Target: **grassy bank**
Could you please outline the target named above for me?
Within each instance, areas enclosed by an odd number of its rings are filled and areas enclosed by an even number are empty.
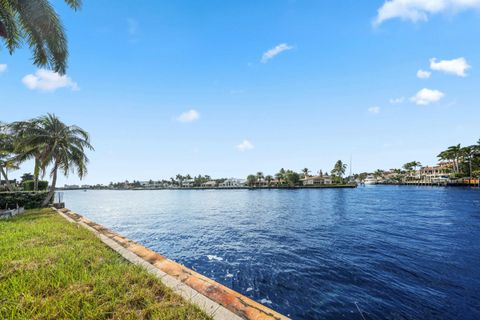
[[[0,220],[0,319],[209,319],[205,314],[173,293],[157,279],[142,269],[127,262],[88,231],[77,225],[69,223],[49,209],[29,211],[24,215],[8,220]]]

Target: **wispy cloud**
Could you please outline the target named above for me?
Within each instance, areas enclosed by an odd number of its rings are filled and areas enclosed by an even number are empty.
[[[127,21],[127,29],[129,40],[130,42],[135,43],[139,40],[140,34],[140,27],[139,23],[136,19],[130,18],[128,18]]]
[[[372,107],[368,108],[368,112],[372,114],[379,114],[381,110],[381,108],[377,106]]]
[[[282,43],[271,49],[265,52],[262,57],[261,62],[262,63],[266,63],[271,59],[283,52],[289,50],[293,49],[293,47],[285,43]]]
[[[8,67],[7,64],[0,64],[0,74],[1,74],[7,71]]]
[[[389,99],[389,103],[392,104],[400,104],[404,102],[405,98],[403,96],[401,97]]]
[[[467,62],[465,58],[461,57],[460,58],[449,60],[443,60],[439,61],[435,58],[430,59],[430,67],[432,70],[444,72],[444,73],[456,75],[462,77],[466,77],[466,70],[470,69],[471,67]]]
[[[428,105],[432,103],[440,101],[445,95],[444,94],[444,93],[438,90],[433,90],[425,88],[419,91],[418,91],[416,95],[411,98],[411,101],[418,105]]]
[[[177,120],[178,121],[184,123],[188,123],[196,121],[200,118],[200,113],[197,111],[193,109],[190,110],[182,113],[176,118]]]
[[[378,13],[373,22],[373,26],[378,26],[388,20],[398,18],[404,20],[415,22],[424,21],[428,21],[429,16],[440,13],[455,13],[466,10],[473,9],[480,9],[480,0],[388,0],[378,9]]]
[[[254,149],[254,146],[249,140],[245,139],[238,145],[236,147],[238,151],[243,152],[253,149]]]
[[[418,69],[416,76],[421,79],[426,79],[430,78],[431,74],[431,72],[420,69],[419,71]]]
[[[29,89],[31,90],[48,91],[52,92],[58,89],[63,88],[69,88],[74,91],[80,90],[77,84],[71,78],[66,75],[61,75],[55,72],[48,70],[40,69],[34,73],[36,74],[29,74],[23,77],[22,80],[23,84]]]

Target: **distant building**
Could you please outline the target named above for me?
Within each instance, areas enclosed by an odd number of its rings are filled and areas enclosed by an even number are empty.
[[[181,181],[181,186],[185,188],[190,188],[194,186],[195,180],[193,179],[189,179]]]
[[[80,186],[78,185],[69,185],[65,184],[64,187],[66,189],[80,189]]]
[[[202,184],[202,187],[212,188],[217,187],[217,182],[212,180],[213,181],[209,181]]]
[[[230,178],[221,183],[220,186],[220,187],[225,188],[234,188],[241,187],[245,186],[245,180],[242,179]]]
[[[304,186],[324,185],[328,185],[333,183],[332,179],[330,176],[326,175],[321,175],[317,176],[314,176],[306,177],[300,180],[302,181]]]
[[[93,187],[90,185],[81,185],[81,188],[84,189],[89,189]]]
[[[139,184],[144,188],[154,188],[163,187],[163,183],[160,181],[156,181],[150,180],[148,181],[139,181]]]
[[[438,183],[447,182],[449,179],[449,175],[448,173],[450,169],[450,166],[440,164],[442,165],[435,166],[429,167],[431,166],[424,167],[419,170],[419,177],[420,175],[422,181],[424,182],[431,183]]]

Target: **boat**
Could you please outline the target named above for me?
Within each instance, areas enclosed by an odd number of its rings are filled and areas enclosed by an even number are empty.
[[[372,185],[377,184],[377,180],[374,176],[370,175],[368,176],[367,176],[363,182],[366,185]]]

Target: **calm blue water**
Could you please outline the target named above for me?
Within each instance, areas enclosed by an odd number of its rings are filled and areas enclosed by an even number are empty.
[[[373,186],[353,189],[290,190],[120,191],[67,191],[64,195],[67,207],[258,301],[295,319],[362,319],[355,302],[364,313],[365,319],[480,319],[480,189]]]

